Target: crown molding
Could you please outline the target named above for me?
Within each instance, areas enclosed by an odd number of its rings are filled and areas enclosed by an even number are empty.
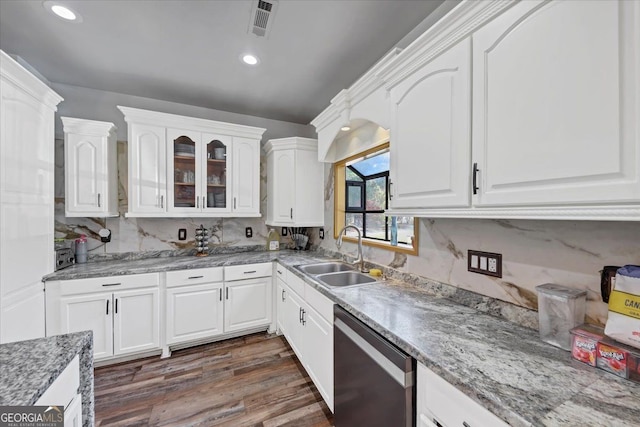
[[[387,64],[378,71],[378,77],[385,82],[384,86],[388,90],[402,81],[417,70],[448,49],[465,38],[492,19],[517,3],[515,0],[465,0],[452,10],[402,51],[395,60]]]
[[[317,152],[318,148],[318,143],[317,139],[306,138],[300,137],[290,137],[288,138],[272,139],[268,141],[265,145],[265,150],[266,154],[268,154],[275,150],[293,149],[310,151]]]
[[[57,105],[64,99],[25,68],[12,58],[4,51],[0,50],[0,77],[12,83],[17,86],[40,102],[44,103],[48,107],[54,111],[57,111]]]
[[[217,133],[232,136],[249,138],[254,139],[260,139],[267,128],[261,128],[211,120],[178,115],[134,108],[121,106],[116,106],[124,115],[126,123],[141,123],[165,127],[188,128],[195,131],[204,132]]]
[[[60,117],[62,121],[64,133],[72,133],[97,136],[108,136],[115,133],[117,129],[113,123],[108,122],[88,120],[68,117]]]

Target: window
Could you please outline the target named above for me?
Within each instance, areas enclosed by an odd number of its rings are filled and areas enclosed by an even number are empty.
[[[389,143],[382,146],[362,153],[340,162],[334,164],[335,194],[335,212],[334,216],[336,237],[340,230],[346,225],[355,225],[363,235],[363,244],[411,254],[417,254],[417,228],[412,217],[397,217],[398,246],[390,246],[392,219],[384,213],[389,207],[388,189],[389,185],[389,166],[390,162]],[[356,230],[348,229],[346,235],[348,240],[357,238]]]

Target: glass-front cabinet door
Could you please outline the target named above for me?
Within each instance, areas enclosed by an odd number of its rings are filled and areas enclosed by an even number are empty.
[[[230,165],[231,155],[231,146],[232,138],[228,136],[215,135],[211,134],[202,134],[202,145],[203,151],[201,160],[203,173],[201,178],[203,191],[202,194],[203,211],[229,212],[231,208],[230,200],[231,192],[228,185],[230,178],[228,175],[228,165]]]
[[[198,165],[200,138],[200,133],[177,129],[167,129],[168,154],[167,158],[168,174],[168,207],[170,212],[185,213],[192,213],[200,211],[202,199],[198,196],[202,193],[199,177]]]

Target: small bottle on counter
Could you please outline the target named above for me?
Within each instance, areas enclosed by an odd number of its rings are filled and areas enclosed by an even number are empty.
[[[390,240],[390,244],[393,246],[397,246],[398,244],[397,229],[397,217],[392,215],[391,219]]]
[[[87,263],[87,240],[86,235],[82,234],[79,239],[75,239],[75,263]]]
[[[280,238],[280,234],[273,228],[269,230],[269,231],[267,239],[267,245],[266,249],[269,251],[275,251],[279,250]]]

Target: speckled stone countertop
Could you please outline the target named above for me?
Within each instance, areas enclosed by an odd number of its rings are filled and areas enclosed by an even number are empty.
[[[94,263],[72,267],[47,276],[47,280],[72,279],[121,274],[129,274],[263,262],[277,260],[298,276],[361,320],[366,324],[512,426],[640,426],[640,385],[619,378],[573,360],[569,353],[540,341],[537,331],[517,325],[502,318],[485,314],[451,299],[452,294],[447,291],[440,293],[429,287],[396,280],[387,280],[353,287],[328,289],[311,277],[302,273],[294,266],[327,260],[318,253],[262,252],[214,256],[206,258],[183,257]]]
[[[91,331],[73,333],[10,343],[0,345],[0,406],[14,405],[19,406],[25,406],[34,405],[47,389],[58,377],[76,355],[80,356],[80,391],[82,396],[83,414],[83,424],[91,427],[94,423],[93,365],[93,340]]]

